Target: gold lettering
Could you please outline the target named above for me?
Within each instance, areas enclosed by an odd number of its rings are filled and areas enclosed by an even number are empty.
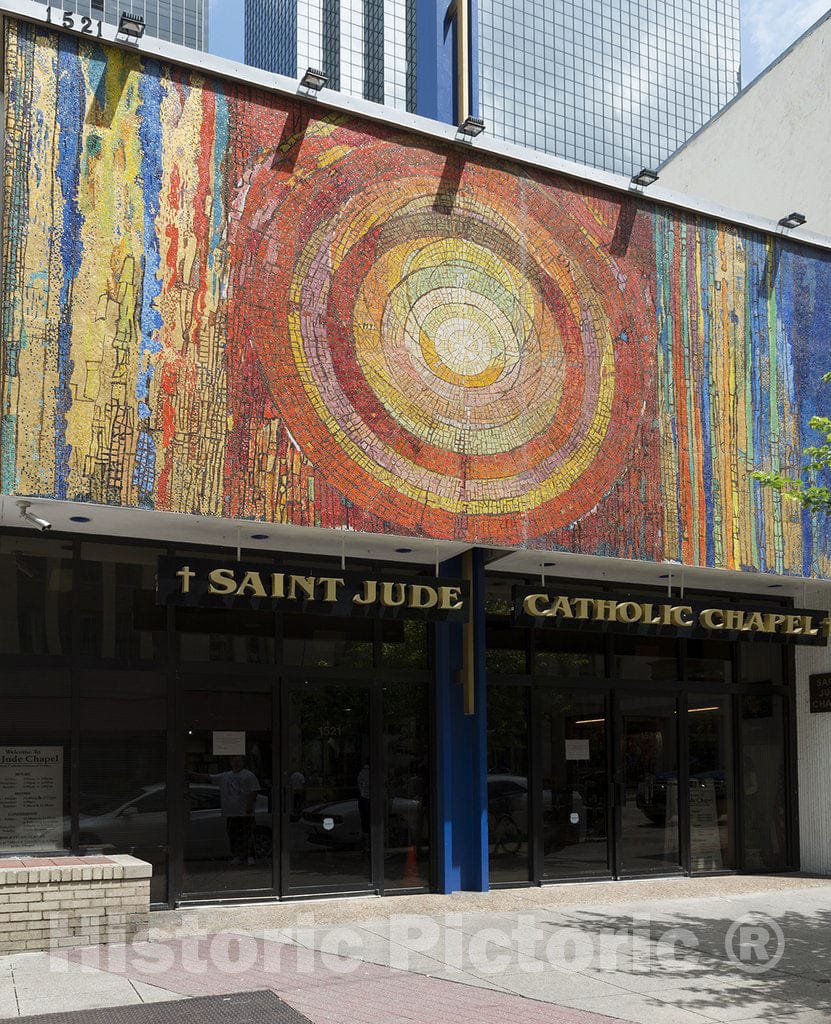
[[[640,605],[641,611],[641,621],[647,624],[652,625],[660,624],[660,611],[656,614],[654,611],[654,605],[651,603],[643,603]]]
[[[426,609],[435,607],[438,602],[438,595],[435,589],[431,586],[420,584],[414,584],[409,587],[409,592],[408,607],[415,609]]]
[[[742,631],[759,632],[767,632],[763,615],[757,611],[747,613],[742,627]]]
[[[542,607],[543,603],[547,605],[551,602],[546,594],[533,594],[527,596],[523,602],[523,610],[525,614],[537,617],[546,616],[551,609]]]
[[[381,587],[380,603],[385,607],[398,607],[404,605],[406,598],[405,585],[401,583],[382,582]]]
[[[236,588],[236,582],[234,571],[228,568],[218,568],[211,571],[208,576],[209,584],[208,590],[209,594],[230,594],[234,592]]]
[[[819,634],[819,629],[813,626],[813,617],[809,615],[804,615],[802,618],[802,633],[805,635],[810,635],[815,636]]]
[[[820,625],[822,632],[822,636],[827,639],[831,633],[831,616],[827,616],[820,620]],[[815,632],[819,632],[818,630]]]
[[[776,613],[768,613],[763,616],[765,627],[765,631],[773,633],[777,632],[779,626],[784,622],[786,617],[784,614]]]
[[[723,611],[724,621],[724,629],[732,631],[744,629],[744,622],[745,614],[742,610],[727,609]]]
[[[724,623],[724,614],[722,610],[718,609],[705,609],[700,614],[699,618],[701,625],[705,628],[713,630],[721,630],[725,628]]]
[[[337,601],[337,593],[338,587],[345,585],[345,580],[341,578],[323,577],[319,577],[317,582],[323,586],[323,602],[332,603]]]
[[[367,605],[377,602],[377,582],[373,580],[365,580],[363,583],[363,589],[361,593],[353,595],[353,603],[360,605]]]
[[[285,598],[285,573],[271,573],[271,598]]]
[[[465,606],[461,596],[461,589],[458,587],[442,586],[438,588],[439,592],[439,602],[438,606],[440,610],[460,610]]]
[[[657,625],[670,625],[672,620],[672,614],[673,606],[665,604],[659,605],[658,614],[654,620],[653,618],[653,623]]]
[[[262,597],[266,597],[266,591],[258,571],[248,572],[244,575],[236,592],[237,596],[244,596],[249,590],[252,596]]]
[[[691,606],[672,606],[670,609],[670,624],[677,627],[690,627],[694,624],[692,617],[692,610]]]
[[[802,631],[802,616],[798,615],[789,614],[785,616],[785,621],[784,632],[793,635],[800,634]]]
[[[573,618],[573,613],[569,599],[563,596],[559,596],[554,601],[549,613],[550,615],[555,616],[559,615],[565,618]]]
[[[617,621],[616,613],[617,609],[617,602],[613,600],[594,599],[594,617],[599,621],[608,621],[613,622]]]
[[[641,604],[631,601],[618,603],[617,612],[617,621],[628,624],[640,622],[643,612]]]
[[[313,601],[316,580],[314,576],[289,575],[288,599],[293,600],[298,600],[298,591],[308,599]]]
[[[588,620],[590,617],[590,608],[591,600],[587,598],[577,598],[573,600],[574,617],[583,620]]]

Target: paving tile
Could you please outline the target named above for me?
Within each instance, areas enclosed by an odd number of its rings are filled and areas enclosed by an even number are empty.
[[[0,1018],[11,1018],[18,1016],[18,1007],[14,984],[11,975],[0,974]]]
[[[131,984],[142,1002],[160,1002],[177,1000],[181,1000],[187,998],[186,996],[161,988],[138,981],[132,981]]]
[[[502,974],[492,979],[506,991],[532,999],[555,1003],[570,1003],[570,996],[577,996],[582,999],[612,997],[620,992],[616,987],[596,978],[590,978],[578,973],[570,973],[549,968],[538,973],[517,972],[508,974]]]
[[[775,983],[770,977],[764,975],[748,979],[738,991],[735,987],[726,988],[731,997],[725,1000],[725,990],[715,990],[711,987],[671,989],[655,994],[655,998],[670,1005],[703,1013],[724,1024],[745,1020],[750,1017],[758,1017],[776,1021],[790,1021],[791,1015],[796,1010],[823,1014],[825,1022],[831,1019],[831,993],[828,986],[803,979],[787,979],[785,985]]]
[[[124,1006],[141,1002],[139,996],[127,979],[111,977],[109,982],[104,982],[99,978],[88,977],[89,985],[83,985],[79,983],[67,984],[67,979],[62,979],[61,984],[56,986],[34,985],[17,985],[16,990],[20,1016],[61,1012],[71,1010],[76,1011],[116,1006]]]
[[[617,1020],[629,1021],[638,1024],[703,1024],[713,1022],[714,1018],[704,1014],[664,1003],[648,996],[620,993],[613,997],[606,997],[599,999],[571,997],[565,1001],[570,1005]],[[770,1020],[766,1024],[774,1024]]]

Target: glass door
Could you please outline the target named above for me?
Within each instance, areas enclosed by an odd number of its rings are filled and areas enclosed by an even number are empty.
[[[284,739],[283,744],[284,830],[283,867],[286,895],[367,891],[373,889],[373,821],[381,817],[373,812],[377,786],[371,746],[371,687],[357,683],[289,682],[284,689]]]
[[[541,689],[538,698],[542,732],[541,747],[542,779],[542,849],[541,880],[548,880],[610,875],[610,862],[608,844],[608,764],[606,699],[603,693],[571,692]]]
[[[616,819],[616,874],[630,876],[681,872],[679,784],[679,748],[677,702],[673,696],[622,696],[618,699],[616,756],[617,760],[613,791]]]
[[[226,896],[257,892],[274,893],[273,860],[275,818],[272,786],[274,755],[272,717],[272,680],[255,678],[241,683],[236,689],[187,689],[183,690],[184,755],[182,853],[182,891],[186,895]]]

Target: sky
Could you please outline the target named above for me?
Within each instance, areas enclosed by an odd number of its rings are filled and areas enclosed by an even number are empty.
[[[745,86],[828,9],[831,0],[741,0],[742,36],[742,76]],[[244,0],[210,0],[210,50],[217,55],[242,61],[244,52],[243,27]]]

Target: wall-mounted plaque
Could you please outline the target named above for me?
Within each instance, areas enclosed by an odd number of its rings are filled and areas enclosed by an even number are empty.
[[[810,713],[816,713],[831,712],[831,673],[812,674],[809,678],[810,700]]]

